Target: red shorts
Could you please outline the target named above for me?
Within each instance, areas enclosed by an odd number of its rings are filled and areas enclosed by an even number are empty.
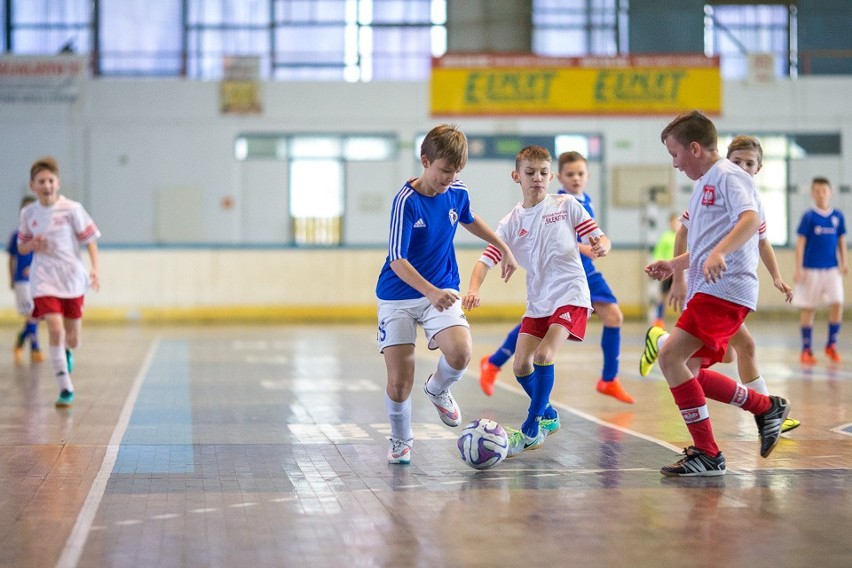
[[[520,333],[527,334],[542,340],[551,325],[560,325],[569,331],[569,340],[580,341],[584,339],[589,313],[589,308],[567,305],[559,308],[549,317],[532,318],[526,317],[522,318]]]
[[[702,293],[697,293],[690,300],[676,323],[676,327],[680,328],[701,340],[705,344],[691,356],[702,358],[702,366],[706,367],[722,361],[730,338],[739,330],[750,310],[746,307],[717,297]]]
[[[48,314],[60,314],[69,319],[81,319],[83,311],[84,296],[73,298],[60,298],[48,296],[34,298],[34,309],[32,315],[35,318],[40,318]]]

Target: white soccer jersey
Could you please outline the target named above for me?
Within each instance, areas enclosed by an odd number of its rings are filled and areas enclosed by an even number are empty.
[[[604,235],[596,223],[578,201],[572,195],[547,195],[542,202],[531,208],[523,208],[520,203],[499,223],[496,232],[511,250],[520,266],[526,270],[527,305],[525,317],[549,317],[561,306],[570,305],[591,308],[589,288],[580,257],[577,239],[579,236],[585,244],[589,244],[589,237],[598,237]],[[501,262],[502,254],[496,247],[489,245],[480,260],[490,268]]]
[[[751,176],[728,159],[721,159],[715,163],[707,173],[695,182],[695,187],[689,206],[682,219],[688,230],[688,249],[690,253],[690,262],[687,276],[688,288],[686,301],[699,291],[756,310],[758,291],[757,267],[759,259],[758,242],[760,229],[742,246],[725,257],[727,269],[717,282],[705,282],[702,267],[710,253],[726,235],[730,233],[742,213],[750,210],[759,212],[757,194]]]
[[[31,241],[35,235],[45,235],[47,242],[47,251],[34,253],[30,273],[30,283],[33,297],[51,296],[61,298],[73,298],[85,295],[89,283],[88,272],[82,260],[81,246],[99,238],[101,235],[92,219],[80,203],[61,196],[52,206],[46,207],[37,202],[30,204],[21,210],[18,237],[20,243]]]

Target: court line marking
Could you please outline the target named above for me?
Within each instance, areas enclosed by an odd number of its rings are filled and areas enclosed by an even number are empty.
[[[846,423],[830,430],[833,432],[848,436],[852,436],[852,423]]]
[[[581,418],[599,425],[610,428],[655,444],[679,454],[683,453],[683,448],[633,430],[616,425],[580,410],[569,406],[557,401],[551,400],[551,404],[559,409],[564,410]],[[495,385],[496,386],[519,395],[527,396],[522,388],[509,385],[498,381]],[[473,376],[471,373],[466,374]],[[476,377],[477,382],[479,377]]]
[[[139,392],[160,344],[160,337],[155,337],[151,343],[139,371],[134,379],[118,420],[107,446],[103,462],[93,482],[85,501],[82,506],[56,565],[57,568],[75,568],[78,564],[88,537],[92,529],[94,519],[103,497],[119,452],[120,445],[130,421]]]

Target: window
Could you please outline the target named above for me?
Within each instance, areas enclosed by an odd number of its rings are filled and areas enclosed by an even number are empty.
[[[533,52],[539,55],[568,57],[589,55],[612,56],[627,53],[627,0],[533,0]]]
[[[774,58],[775,75],[781,77],[788,76],[797,77],[796,17],[796,6],[784,4],[742,5],[728,5],[712,3],[705,6],[705,52],[708,56],[720,55],[722,78],[727,79],[745,79],[749,73],[749,54],[769,54]]]
[[[287,160],[289,164],[289,177],[287,185],[292,242],[298,245],[321,246],[333,246],[342,244],[342,232],[345,209],[346,163],[360,161],[379,161],[395,159],[397,152],[397,139],[390,135],[338,135],[316,134],[295,135],[260,133],[239,135],[234,144],[234,155],[237,160]]]

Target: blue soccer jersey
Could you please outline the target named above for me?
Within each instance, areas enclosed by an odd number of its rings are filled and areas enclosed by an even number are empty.
[[[797,233],[805,238],[805,245],[803,255],[803,268],[820,269],[833,268],[838,266],[837,253],[839,238],[846,233],[844,216],[839,210],[833,209],[827,214],[822,213],[812,208],[804,214],[800,222]]]
[[[376,290],[377,298],[384,300],[401,300],[421,298],[422,294],[401,280],[390,267],[391,262],[400,259],[406,259],[422,277],[438,288],[459,290],[460,279],[453,241],[459,222],[466,224],[474,222],[467,187],[457,179],[444,193],[429,197],[417,193],[409,183],[405,184],[393,200],[390,225],[388,255],[379,275]]]
[[[11,236],[7,246],[7,251],[9,255],[15,258],[15,268],[13,278],[13,282],[25,282],[29,280],[28,271],[33,259],[33,253],[21,254],[18,252],[17,239],[18,231],[14,231]]]

